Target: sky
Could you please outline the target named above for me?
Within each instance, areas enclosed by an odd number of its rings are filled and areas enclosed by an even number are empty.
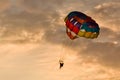
[[[0,80],[57,80],[120,80],[120,42],[120,27],[119,29],[120,23],[120,0],[78,0],[23,0],[0,0]],[[100,28],[100,34],[97,39],[92,39],[79,38],[75,40],[70,40],[65,32],[65,26],[64,19],[70,11],[79,11],[84,13],[91,17],[99,24]],[[59,68],[59,62],[58,64],[59,59],[63,59],[65,64],[61,71]]]

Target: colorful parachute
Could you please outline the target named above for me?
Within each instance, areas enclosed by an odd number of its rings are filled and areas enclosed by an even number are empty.
[[[79,37],[83,37],[93,39],[98,37],[100,28],[99,29],[99,25],[90,17],[82,13],[77,11],[72,11],[74,12],[70,12],[66,17],[64,21],[65,21],[66,25],[66,32],[70,39],[72,39],[72,40]]]

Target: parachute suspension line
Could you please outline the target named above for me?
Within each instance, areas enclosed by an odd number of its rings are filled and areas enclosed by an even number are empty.
[[[62,39],[61,51],[59,52],[61,52],[60,55],[60,59],[58,59],[64,61],[66,53],[68,52],[66,52],[66,48],[67,44],[66,46],[67,42],[67,39],[66,41],[67,36],[67,35],[63,38]]]
[[[75,47],[73,45],[75,44],[73,44],[74,43],[74,40],[68,40],[69,39],[69,37],[67,37],[67,34],[66,37],[62,40],[62,47],[61,47],[60,59],[58,59],[64,61],[66,59],[67,55],[69,55],[70,51],[69,51],[69,48]],[[67,38],[68,38],[68,39]]]

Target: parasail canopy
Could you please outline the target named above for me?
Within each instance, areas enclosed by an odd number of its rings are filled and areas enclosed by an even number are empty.
[[[94,20],[90,17],[83,13],[76,11],[72,11],[74,12],[70,12],[66,17],[64,21],[65,21],[66,27],[66,32],[70,39],[74,40],[75,39],[79,37],[83,37],[93,39],[98,37],[100,29],[98,24],[97,24],[95,20]]]

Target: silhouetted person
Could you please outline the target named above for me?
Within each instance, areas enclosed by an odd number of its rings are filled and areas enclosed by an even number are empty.
[[[61,69],[63,67],[64,63],[62,60],[59,60],[60,66],[59,68]]]

